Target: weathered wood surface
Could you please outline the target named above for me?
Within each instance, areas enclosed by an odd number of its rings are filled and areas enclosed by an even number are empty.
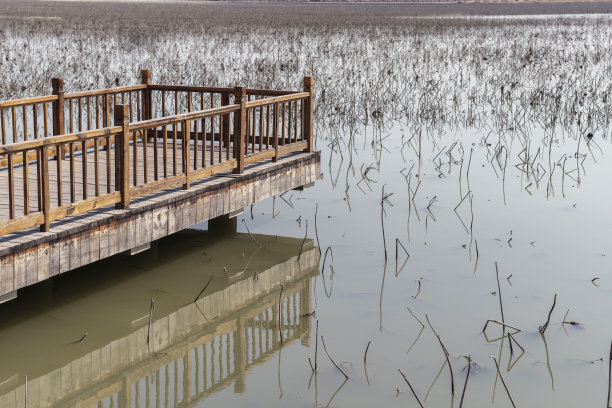
[[[153,397],[163,395],[168,400],[176,402],[162,406],[189,406],[234,382],[236,392],[242,392],[245,386],[244,379],[249,369],[268,360],[281,346],[277,324],[279,282],[284,284],[282,303],[283,341],[285,345],[300,338],[304,345],[309,343],[311,327],[307,316],[312,310],[311,289],[313,276],[317,273],[320,255],[318,249],[312,247],[303,252],[298,265],[297,256],[259,272],[257,281],[251,278],[242,279],[181,308],[166,316],[155,318],[151,326],[151,346],[146,343],[148,326],[144,324],[129,333],[91,351],[84,348],[83,356],[51,369],[45,374],[28,378],[28,408],[44,408],[58,406],[90,407],[105,406],[111,400],[118,399],[119,406],[132,406],[132,398],[139,402],[142,394],[139,384],[146,384]],[[8,408],[25,408],[25,385],[16,381],[15,387],[5,384],[0,394],[0,406]],[[174,387],[177,381],[184,385],[179,389]],[[151,358],[152,349],[156,357]]]
[[[0,237],[0,295],[10,293],[23,287],[46,279],[51,276],[68,271],[106,257],[114,255],[213,218],[239,210],[253,203],[314,182],[320,175],[320,153],[292,153],[281,158],[275,163],[268,161],[247,166],[242,174],[225,173],[192,182],[188,190],[182,189],[182,183],[176,188],[157,192],[132,201],[127,209],[97,208],[85,213],[68,217],[51,224],[49,232],[39,232],[33,228]],[[52,199],[57,191],[51,182],[49,186]],[[93,181],[88,179],[89,187],[93,189]],[[75,164],[75,170],[83,167]],[[48,166],[50,174],[54,166]],[[76,192],[83,191],[77,185]],[[147,164],[152,165],[153,160],[149,160]],[[7,211],[5,203],[2,211]]]
[[[49,185],[44,187],[49,189],[49,204],[51,208],[55,208],[61,204],[65,205],[72,202],[71,194],[74,193],[74,201],[82,201],[85,197],[83,192],[88,192],[87,197],[94,197],[97,190],[102,192],[115,191],[115,179],[116,157],[113,145],[110,156],[104,151],[99,152],[97,165],[94,153],[90,150],[86,156],[87,165],[83,166],[84,155],[76,152],[73,165],[68,158],[61,160],[59,168],[57,160],[49,160],[45,170],[49,173]],[[37,187],[37,181],[36,162],[30,166],[28,173],[28,193],[29,213],[39,212],[38,202],[40,193]],[[173,140],[168,140],[167,147],[165,172],[169,175],[173,175],[174,152],[180,171],[183,154],[183,148],[182,143],[177,143],[175,151]],[[150,145],[146,152],[148,157],[147,164],[147,182],[153,181],[156,174],[163,176],[164,172],[164,160],[155,160],[155,151]],[[19,216],[24,214],[25,188],[14,188],[14,214]],[[10,206],[9,194],[0,194],[0,220],[9,220]],[[228,159],[226,150],[219,152],[219,145],[214,146],[214,157],[212,153],[212,146],[208,144],[206,156],[208,164],[213,156],[216,164],[220,156],[223,162]],[[13,181],[15,185],[24,186],[24,173],[21,166],[15,166],[13,170]],[[8,189],[10,175],[7,167],[0,169],[0,188]],[[145,173],[141,164],[137,162],[136,185],[145,185]],[[134,161],[130,159],[128,183],[130,187],[134,187]],[[136,147],[138,157],[142,159],[144,152],[143,144],[141,139]],[[88,172],[86,177],[83,177],[83,168],[100,169],[97,178],[95,171]],[[191,155],[195,147],[191,144]],[[234,151],[230,150],[230,158]],[[84,180],[88,186],[84,188]],[[133,150],[130,145],[131,155]],[[200,153],[202,148],[198,147]],[[71,167],[73,172],[71,177]]]

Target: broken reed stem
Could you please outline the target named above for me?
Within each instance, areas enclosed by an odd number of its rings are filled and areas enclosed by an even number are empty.
[[[556,303],[557,294],[555,294],[554,297],[553,304],[548,314],[547,320],[544,325],[540,326],[539,329],[539,330],[541,334],[544,334],[549,324],[552,313],[555,307]]]
[[[525,350],[522,346],[515,338],[512,334],[513,333],[508,333],[508,339],[509,337],[510,344],[514,343],[520,348],[523,353]]]
[[[516,408],[516,406],[512,397],[505,381],[500,371],[499,366],[497,360],[494,356],[488,356],[494,360],[499,378],[500,378],[509,398],[511,403],[514,408]]]
[[[330,360],[337,369],[344,375],[346,379],[349,379],[349,377],[345,372],[332,358],[328,352],[325,345],[323,336],[321,336],[322,343],[324,348],[324,350]]]
[[[407,256],[408,257],[410,257],[409,253],[399,239],[400,238],[396,238],[395,253],[395,258],[396,266],[398,263],[398,246],[402,246],[401,247]]]
[[[192,303],[195,303],[200,297],[204,292],[211,282],[214,276],[214,269],[212,273],[212,274],[203,288],[196,297]]]
[[[458,207],[462,204],[465,199],[466,198],[467,198],[470,193],[470,192],[469,190],[466,194],[460,201],[456,206],[454,209],[454,211],[456,211]]]
[[[364,365],[365,367],[367,357],[367,353],[370,345],[371,343],[371,341],[369,341],[365,350],[364,357]]]
[[[316,324],[316,329],[315,348],[315,358],[314,371],[317,371],[318,365],[317,367],[318,357],[318,332],[319,332],[318,328],[319,324],[317,319]]]
[[[455,393],[454,380],[454,376],[451,362],[449,358],[449,354],[445,346],[440,337],[431,324],[427,314],[426,315],[426,319],[430,328],[431,328],[438,340],[445,356],[447,362],[449,366],[449,368],[451,379],[451,392],[453,396]]]
[[[399,372],[402,376],[405,381],[408,385],[418,403],[421,408],[424,408],[424,406],[422,402],[420,400],[412,386],[404,374],[399,368],[398,370]]]
[[[482,332],[485,332],[487,327],[488,327],[489,322],[494,323],[519,331],[519,332],[522,331],[522,330],[514,326],[504,323],[498,321],[493,319],[488,319],[483,328]]]
[[[284,287],[282,284],[279,284],[281,288],[279,296],[278,307],[278,320],[279,332],[280,342],[282,345],[283,341],[283,337],[281,323],[281,318],[282,312],[281,308],[282,294]]]
[[[323,275],[326,262],[327,255],[331,250],[332,265],[333,263],[333,251],[331,248],[331,246],[328,246],[324,255],[324,259],[321,272]]]
[[[385,231],[384,226],[384,203],[385,199],[384,188],[384,184],[382,188],[381,205],[381,223],[382,229],[383,241],[385,260],[385,264],[387,264],[388,258],[386,243]]]
[[[471,369],[471,357],[469,354],[467,358],[468,360],[468,368],[466,377],[464,385],[460,402],[459,408],[462,408],[462,405],[463,403],[466,390]]]
[[[254,242],[261,248],[262,246],[253,236],[250,231],[246,222],[244,218],[243,217],[242,221],[244,224],[246,228],[249,235]]]
[[[319,203],[316,203],[315,216],[314,220],[315,224],[315,233],[317,241],[317,246],[319,253],[319,257],[321,254],[321,250],[319,238],[317,223],[318,204]]]
[[[612,341],[610,344],[610,356],[608,360],[608,399],[606,403],[606,408],[610,408],[610,389],[612,385]]]
[[[498,293],[500,308],[501,311],[502,323],[505,323],[503,307],[501,289],[499,279],[499,274],[497,262],[495,262],[496,276],[498,289]]]
[[[300,260],[304,245],[305,241],[307,237],[308,231],[308,220],[306,220],[306,229],[305,236],[301,244],[301,245],[297,261],[299,262]]]
[[[410,308],[407,308],[412,316],[420,323],[423,328],[425,326],[419,318],[412,312]]]
[[[148,322],[147,337],[147,344],[149,344],[150,338],[150,332],[152,320],[152,315],[155,305],[154,300],[155,299],[151,298],[150,310]]]
[[[511,358],[513,355],[513,349],[511,337],[509,332],[507,335],[509,343],[510,353]]]

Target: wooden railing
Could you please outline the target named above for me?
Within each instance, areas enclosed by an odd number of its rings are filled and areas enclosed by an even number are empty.
[[[130,200],[166,189],[181,186],[187,190],[192,182],[222,172],[242,173],[246,165],[269,159],[276,161],[280,156],[297,151],[312,151],[313,124],[312,119],[313,81],[311,77],[304,78],[304,92],[247,89],[243,87],[222,88],[152,85],[150,71],[143,71],[143,85],[64,94],[62,79],[53,79],[53,95],[0,103],[0,116],[2,120],[2,144],[0,148],[0,187],[9,193],[0,196],[0,236],[39,225],[42,231],[47,231],[54,220],[114,204],[118,209],[129,206]],[[17,111],[22,111],[21,127],[17,126]],[[10,118],[11,128],[5,127],[5,112]],[[52,133],[49,128],[49,113],[52,117]]]

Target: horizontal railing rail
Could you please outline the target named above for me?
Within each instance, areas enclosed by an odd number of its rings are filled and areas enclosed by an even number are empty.
[[[11,111],[12,134],[18,134],[15,112],[21,107],[24,134],[17,141],[0,145],[0,187],[9,193],[0,196],[0,236],[37,226],[43,231],[48,231],[53,221],[113,204],[118,208],[127,208],[131,200],[170,188],[182,187],[188,190],[192,182],[223,172],[242,173],[246,165],[269,159],[276,161],[283,155],[298,151],[312,151],[312,117],[313,83],[311,78],[304,78],[304,92],[249,90],[243,87],[225,88],[150,85],[150,71],[143,71],[143,85],[64,94],[62,79],[54,79],[54,95],[0,103],[3,137],[5,110]],[[53,104],[53,131],[50,135],[47,104]],[[42,128],[45,132],[39,132],[38,104],[43,106]],[[33,127],[29,125],[27,106],[31,107]],[[71,101],[78,101],[79,108],[73,112],[71,105]],[[68,119],[64,117],[65,111],[61,107],[69,106]],[[157,101],[154,92],[160,92],[161,99]],[[183,106],[176,103],[182,98]],[[33,137],[27,138],[30,129]],[[114,116],[111,124],[110,111]]]

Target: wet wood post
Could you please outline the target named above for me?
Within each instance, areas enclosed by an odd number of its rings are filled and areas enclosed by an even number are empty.
[[[236,87],[234,92],[235,100],[235,104],[240,105],[239,111],[234,113],[234,153],[237,160],[237,165],[232,172],[235,174],[240,174],[244,172],[245,141],[246,102],[246,87]]]
[[[121,199],[115,206],[119,209],[128,208],[130,201],[129,178],[129,142],[130,138],[129,131],[129,107],[126,105],[115,105],[114,116],[114,122],[116,126],[122,126],[122,131],[116,137],[116,142],[115,149],[116,153],[117,187],[120,192]]]
[[[308,142],[308,147],[304,150],[308,152],[313,152],[313,117],[314,95],[314,79],[311,77],[304,77],[304,92],[309,92],[309,98],[305,101],[304,108],[304,140]]]

